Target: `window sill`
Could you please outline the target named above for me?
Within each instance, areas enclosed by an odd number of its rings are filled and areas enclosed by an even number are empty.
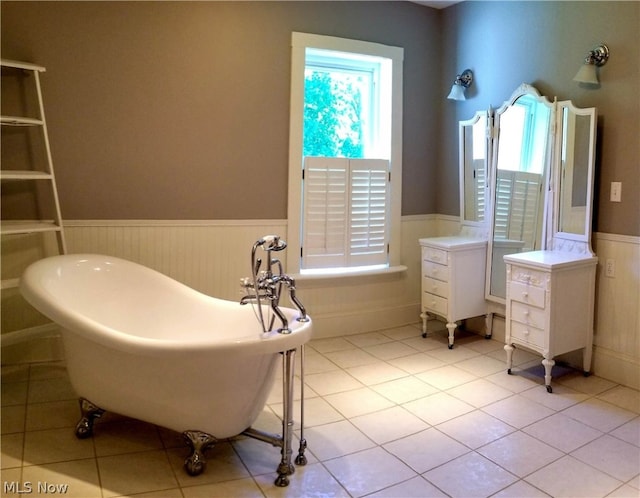
[[[381,268],[377,268],[362,270],[354,270],[332,273],[299,273],[292,276],[296,282],[317,281],[325,282],[329,280],[340,280],[382,275],[389,275],[406,272],[407,267],[403,265],[397,265]]]

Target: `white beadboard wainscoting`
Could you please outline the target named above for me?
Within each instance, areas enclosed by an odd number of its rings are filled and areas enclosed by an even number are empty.
[[[96,221],[66,221],[65,226],[68,248],[71,253],[100,253],[124,258],[149,266],[209,295],[230,300],[239,300],[242,294],[240,278],[250,275],[250,254],[253,243],[265,234],[286,234],[287,220],[159,221],[100,220]],[[454,234],[459,230],[458,217],[435,215],[417,215],[402,217],[402,265],[407,267],[405,272],[313,280],[300,279],[297,283],[298,295],[314,320],[314,337],[319,338],[366,332],[419,322],[421,272],[419,238]],[[596,322],[593,371],[601,376],[634,388],[640,388],[640,237],[635,237],[596,233],[593,238],[594,249],[599,259],[596,295]],[[615,260],[615,277],[605,277],[604,266],[607,259]],[[494,327],[494,339],[504,339],[502,320],[497,317]],[[51,344],[45,347],[57,354],[60,350],[59,345]],[[3,347],[3,362],[15,358],[14,354],[6,355]],[[286,265],[287,251],[277,254]],[[37,359],[43,359],[41,345]],[[34,347],[31,341],[23,347]]]
[[[640,237],[600,233],[595,233],[592,240],[594,251],[598,257],[595,322],[593,369],[598,375],[636,389],[640,389]],[[613,260],[615,267],[615,275],[611,277],[606,276],[605,269],[607,260]]]
[[[155,269],[206,294],[229,300],[239,300],[243,294],[239,280],[251,274],[251,249],[255,241],[267,234],[286,234],[286,220],[252,220],[226,221],[67,221],[64,226],[70,253],[99,253],[125,258]],[[439,222],[435,216],[414,216],[402,218],[402,260],[408,271],[397,273],[310,280],[300,279],[297,283],[298,295],[314,320],[314,337],[326,337],[386,328],[418,321],[420,292],[420,253],[417,239],[437,234]],[[292,256],[286,251],[277,254],[286,267],[286,258]]]

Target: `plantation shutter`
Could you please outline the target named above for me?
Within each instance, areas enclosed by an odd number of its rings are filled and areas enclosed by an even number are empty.
[[[387,263],[389,192],[388,170],[389,164],[388,160],[306,157],[304,163],[303,196],[302,269],[338,268]]]
[[[383,264],[387,262],[389,192],[389,183],[388,178],[389,162],[385,160],[373,159],[356,159],[350,161],[351,194],[350,205],[349,242],[350,266],[357,266]]]
[[[537,226],[539,221],[538,217],[541,192],[542,174],[503,170],[498,170],[496,189],[495,228],[495,238],[499,239],[518,240],[525,242],[523,250],[533,250],[536,245]]]

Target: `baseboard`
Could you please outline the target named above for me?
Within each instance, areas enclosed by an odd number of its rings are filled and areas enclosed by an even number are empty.
[[[594,348],[592,372],[598,376],[634,389],[640,389],[640,361],[636,358],[601,347],[595,346]]]
[[[389,308],[379,308],[371,311],[367,310],[355,311],[345,313],[313,315],[313,339],[320,339],[339,336],[359,334],[398,327],[420,322],[420,303],[412,303],[406,305]]]

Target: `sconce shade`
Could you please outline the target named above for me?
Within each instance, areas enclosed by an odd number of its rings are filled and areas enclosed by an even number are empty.
[[[451,90],[447,98],[451,100],[462,101],[466,100],[466,98],[464,92],[464,86],[453,83]]]
[[[573,79],[574,81],[582,83],[593,84],[600,84],[596,72],[596,66],[593,64],[583,64],[580,68]]]
[[[462,101],[466,100],[465,93],[465,89],[469,87],[473,80],[473,72],[469,69],[465,69],[461,74],[457,75],[453,85],[449,94],[446,98],[453,100]]]
[[[573,80],[580,83],[584,83],[592,85],[598,85],[599,83],[596,67],[599,67],[605,65],[609,57],[609,50],[606,44],[602,44],[591,51],[590,51],[584,60],[584,64],[578,71]]]

